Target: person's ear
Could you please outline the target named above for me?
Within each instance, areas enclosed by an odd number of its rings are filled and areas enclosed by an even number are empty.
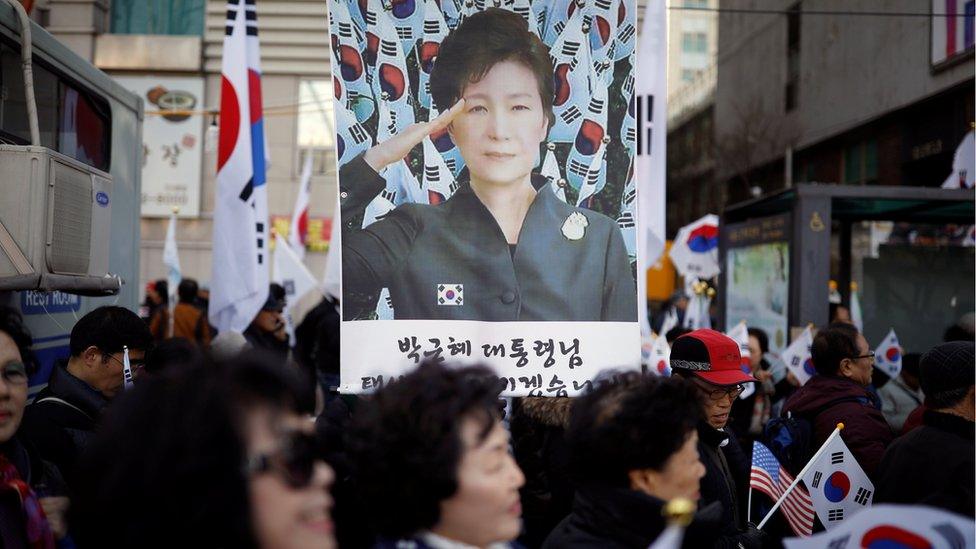
[[[850,358],[845,358],[840,361],[837,373],[840,377],[845,377],[849,378],[852,377],[852,368],[853,362]]]
[[[101,350],[94,346],[88,346],[81,354],[84,364],[88,367],[93,367],[97,365],[101,362],[104,355]]]
[[[658,484],[658,480],[655,472],[650,469],[636,469],[628,472],[628,476],[630,483],[630,489],[650,495],[656,494],[656,488]]]

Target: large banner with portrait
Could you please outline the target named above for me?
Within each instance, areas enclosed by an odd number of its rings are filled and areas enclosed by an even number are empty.
[[[497,371],[508,395],[570,395],[580,392],[605,368],[639,368],[640,344],[636,282],[636,187],[633,175],[636,130],[634,86],[636,16],[634,0],[392,0],[329,0],[339,185],[342,261],[341,392],[365,392],[384,386],[424,359],[487,363]]]

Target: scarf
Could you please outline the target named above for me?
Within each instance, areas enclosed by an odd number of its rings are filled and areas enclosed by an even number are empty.
[[[9,461],[5,455],[0,454],[0,492],[12,491],[17,494],[25,515],[25,526],[29,546],[33,549],[54,549],[55,544],[53,535],[36,493],[24,482],[15,466]]]

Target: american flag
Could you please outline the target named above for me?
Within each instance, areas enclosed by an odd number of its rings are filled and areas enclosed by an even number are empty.
[[[766,446],[757,441],[753,446],[752,462],[750,480],[750,488],[755,489],[767,495],[775,501],[780,499],[795,479],[780,464],[777,459]],[[799,536],[811,536],[815,514],[812,501],[808,492],[799,484],[790,493],[780,507],[791,528]]]

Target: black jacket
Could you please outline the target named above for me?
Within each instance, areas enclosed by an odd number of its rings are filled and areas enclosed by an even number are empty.
[[[942,508],[970,517],[974,516],[974,492],[976,461],[976,445],[974,441],[974,431],[976,424],[958,416],[926,410],[923,414],[923,425],[896,439],[885,452],[877,472],[875,503],[921,504]]]
[[[560,200],[541,176],[532,181],[538,192],[526,215],[514,254],[493,216],[473,192],[462,171],[459,189],[445,202],[436,206],[405,203],[365,228],[360,228],[365,207],[385,188],[385,181],[359,156],[340,169],[343,267],[343,307],[358,300],[356,296],[378,294],[382,288],[388,287],[396,319],[508,321],[635,321],[637,310],[635,281],[618,223],[595,211],[574,207]],[[588,224],[579,234],[563,229],[573,219],[583,216]],[[354,318],[347,308],[344,318]]]
[[[55,365],[47,386],[35,398],[32,404],[26,407],[21,432],[36,448],[41,458],[54,464],[61,472],[69,487],[73,487],[77,460],[92,439],[96,425],[109,401],[99,392],[67,371],[65,363],[61,362]]]
[[[587,486],[577,489],[571,514],[556,526],[543,545],[543,549],[599,548],[603,549],[646,548],[664,531],[666,524],[662,515],[663,501],[643,493],[628,489],[598,486]],[[716,540],[717,526],[721,519],[721,510],[719,504],[714,504],[699,511],[685,532],[683,547],[692,548],[712,547]]]
[[[745,516],[746,501],[751,463],[742,450],[735,436],[726,430],[717,430],[703,421],[698,424],[699,441],[698,446],[700,458],[706,469],[706,473],[700,482],[700,506],[704,507],[717,502],[723,507],[718,526],[718,539],[714,542],[715,547],[760,547],[760,542],[754,533],[750,533],[746,525]]]

